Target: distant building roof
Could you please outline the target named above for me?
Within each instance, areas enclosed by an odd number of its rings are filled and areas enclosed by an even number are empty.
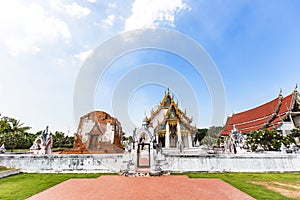
[[[299,95],[297,91],[297,86],[296,89],[289,95],[285,97],[282,96],[281,91],[278,97],[264,104],[249,110],[242,112],[238,113],[228,117],[224,128],[220,131],[219,135],[229,135],[233,129],[234,125],[239,131],[243,133],[247,133],[253,130],[258,130],[266,128],[269,129],[275,129],[287,116],[288,112],[294,108],[297,97]]]

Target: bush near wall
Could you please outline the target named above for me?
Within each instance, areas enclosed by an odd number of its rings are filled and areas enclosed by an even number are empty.
[[[266,151],[280,151],[281,147],[282,143],[283,144],[288,148],[292,145],[290,144],[296,144],[295,138],[299,137],[300,135],[300,131],[299,129],[295,129],[287,136],[286,137],[282,136],[282,134],[275,130],[271,130],[265,129],[263,130],[254,130],[247,134],[247,141],[250,146],[252,151],[256,151],[262,149]]]

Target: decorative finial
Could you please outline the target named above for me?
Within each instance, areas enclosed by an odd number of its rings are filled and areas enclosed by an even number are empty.
[[[298,85],[296,82],[295,91],[297,91]]]
[[[282,96],[282,88],[280,88],[280,91],[279,96]]]

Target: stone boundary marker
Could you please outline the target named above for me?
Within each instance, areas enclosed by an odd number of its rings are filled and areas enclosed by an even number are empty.
[[[8,170],[0,172],[0,178],[2,178],[13,175],[21,173],[21,170],[17,169],[12,169],[14,170]]]

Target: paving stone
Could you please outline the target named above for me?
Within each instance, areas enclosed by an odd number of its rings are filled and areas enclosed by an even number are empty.
[[[233,199],[244,200],[252,200],[253,198],[230,185],[219,179],[191,179],[186,176],[171,176],[149,177],[135,177],[113,176],[102,176],[96,179],[71,179],[46,190],[29,198],[29,200],[62,200],[69,199],[76,200],[82,199],[115,200],[126,199],[135,200],[139,199],[156,200],[162,199],[167,200],[181,200],[185,199],[192,200],[210,199],[227,200]]]

